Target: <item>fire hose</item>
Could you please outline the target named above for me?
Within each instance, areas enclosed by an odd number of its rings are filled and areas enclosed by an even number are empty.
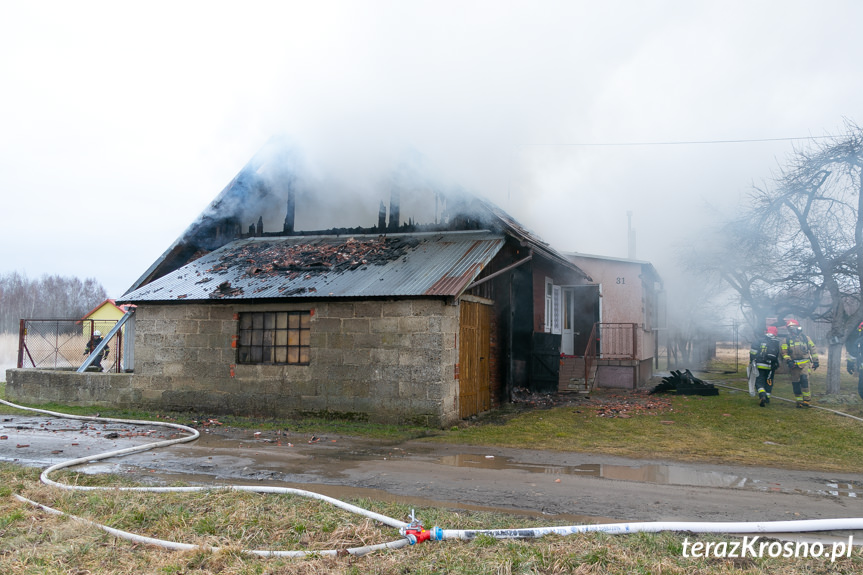
[[[168,427],[189,433],[188,436],[154,442],[69,460],[47,467],[39,477],[43,483],[62,489],[81,491],[193,492],[224,490],[242,492],[289,494],[323,501],[336,507],[371,519],[398,529],[402,537],[393,541],[353,548],[314,551],[245,549],[241,552],[261,556],[284,557],[335,556],[347,553],[358,556],[377,551],[401,548],[426,541],[471,540],[479,536],[487,536],[497,539],[522,539],[539,538],[548,535],[568,535],[592,532],[601,532],[609,534],[629,534],[641,532],[685,531],[696,533],[748,534],[755,533],[793,533],[840,530],[863,530],[863,517],[807,520],[746,522],[639,522],[503,529],[475,530],[471,529],[451,530],[435,526],[426,530],[411,512],[411,522],[401,521],[316,492],[285,487],[245,485],[166,487],[121,487],[69,485],[52,480],[49,475],[58,470],[82,464],[196,440],[200,434],[194,428],[169,422],[118,419],[95,416],[80,416],[22,406],[0,399],[0,403],[17,409],[70,419],[114,423]],[[153,538],[117,529],[63,512],[14,493],[16,499],[52,514],[64,515],[84,524],[98,528],[119,538],[173,550],[200,550],[219,551],[219,547],[207,547]]]

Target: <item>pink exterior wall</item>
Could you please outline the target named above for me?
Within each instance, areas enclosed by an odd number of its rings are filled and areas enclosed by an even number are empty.
[[[580,256],[568,253],[568,258],[591,276],[593,283],[601,284],[601,323],[637,323],[638,348],[637,352],[639,360],[654,358],[656,340],[654,327],[648,324],[650,315],[646,307],[646,298],[650,296],[650,291],[645,286],[641,276],[645,263],[641,262]]]

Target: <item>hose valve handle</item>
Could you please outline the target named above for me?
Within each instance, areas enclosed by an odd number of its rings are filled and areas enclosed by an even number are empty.
[[[404,529],[403,533],[412,545],[430,540],[439,541],[443,539],[443,530],[437,526],[433,527],[429,530],[424,529],[421,521],[416,518],[413,508],[410,515],[411,521]]]

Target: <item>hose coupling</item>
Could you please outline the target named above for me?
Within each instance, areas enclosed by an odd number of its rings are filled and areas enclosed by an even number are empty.
[[[441,541],[443,538],[443,531],[439,526],[435,526],[428,530],[422,528],[416,529],[406,528],[405,533],[406,537],[412,545],[426,541]]]

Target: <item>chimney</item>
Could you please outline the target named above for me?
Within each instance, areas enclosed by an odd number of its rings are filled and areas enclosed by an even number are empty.
[[[632,211],[627,211],[628,223],[628,259],[635,259],[636,255],[636,235],[635,230],[632,229]]]
[[[382,200],[380,202],[378,220],[377,229],[380,231],[384,231],[386,228],[386,210],[385,205]]]
[[[393,231],[397,231],[399,227],[400,208],[399,204],[400,200],[400,192],[396,190],[391,192],[390,212],[390,216],[388,230]]]
[[[287,209],[284,223],[283,232],[286,234],[293,234],[294,230],[295,210],[295,193],[292,186],[288,189]]]

